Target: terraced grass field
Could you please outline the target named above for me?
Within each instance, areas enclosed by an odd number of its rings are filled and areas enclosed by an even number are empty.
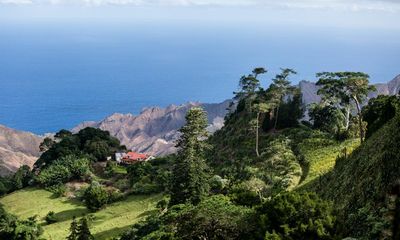
[[[69,227],[72,220],[73,216],[80,217],[84,215],[90,214],[90,229],[96,240],[100,240],[109,239],[117,236],[138,221],[153,211],[155,211],[155,205],[162,198],[162,194],[142,196],[130,196],[120,202],[116,202],[97,212],[93,213],[88,212],[85,206],[79,201],[66,198],[54,198],[52,193],[45,190],[34,188],[28,188],[8,195],[0,199],[0,202],[8,212],[13,214],[21,218],[27,218],[31,216],[37,215],[40,222],[43,226],[44,230],[43,238],[50,240],[58,240],[65,239],[68,234]],[[58,222],[53,224],[47,225],[44,218],[49,211],[54,211]]]

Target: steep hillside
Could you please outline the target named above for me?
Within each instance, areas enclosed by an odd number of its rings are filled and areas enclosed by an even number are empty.
[[[32,166],[39,156],[39,145],[42,141],[42,137],[35,135],[31,133],[19,131],[0,125],[0,176],[4,176],[14,172],[22,165],[27,165]]]
[[[230,101],[226,101],[218,104],[211,104],[189,103],[177,106],[172,104],[166,108],[152,107],[144,109],[140,114],[136,116],[131,114],[121,114],[117,113],[110,116],[99,122],[86,122],[79,125],[73,129],[74,133],[85,127],[94,127],[109,131],[114,136],[118,138],[122,144],[135,151],[144,152],[158,156],[166,155],[175,152],[175,141],[178,137],[178,130],[185,122],[185,115],[188,110],[195,106],[202,106],[208,114],[209,125],[209,130],[213,132],[219,129],[223,126],[223,119],[229,106]]]
[[[385,234],[385,230],[390,224],[390,209],[393,203],[389,194],[394,186],[398,185],[400,178],[400,116],[397,116],[374,134],[348,157],[343,156],[337,159],[334,170],[330,172],[320,179],[316,180],[310,184],[310,189],[314,190],[325,198],[334,201],[342,217],[345,224],[345,232],[351,233],[355,237],[361,237],[361,239],[376,239]]]

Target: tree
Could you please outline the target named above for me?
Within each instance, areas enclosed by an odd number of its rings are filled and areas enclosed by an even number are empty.
[[[275,121],[273,129],[276,130],[277,125],[279,116],[279,111],[280,105],[286,95],[292,92],[293,92],[294,88],[290,85],[291,83],[288,79],[291,74],[297,74],[294,70],[286,68],[282,69],[282,73],[281,74],[277,74],[272,83],[267,91],[268,98],[270,99],[271,104],[275,104]]]
[[[103,207],[107,203],[109,199],[109,195],[107,191],[97,182],[92,182],[90,186],[88,187],[84,193],[85,204],[87,208],[94,211],[98,210]]]
[[[34,177],[34,175],[31,171],[30,167],[26,165],[24,165],[20,167],[14,175],[13,177],[14,189],[21,189],[28,186],[30,184]]]
[[[338,134],[344,127],[343,122],[344,124],[344,116],[340,109],[328,104],[320,103],[315,103],[310,105],[309,110],[309,115],[310,119],[313,123],[313,127],[329,133]]]
[[[44,232],[42,228],[37,222],[36,216],[32,216],[34,217],[30,217],[26,220],[19,220],[15,221],[13,225],[14,231],[13,235],[15,235],[10,239],[21,240],[34,240],[39,239],[40,235]]]
[[[267,71],[266,69],[259,67],[260,68],[256,68],[251,72],[254,74],[245,75],[240,78],[239,85],[239,92],[235,92],[234,94],[237,95],[233,98],[239,102],[239,105],[244,104],[244,107],[249,111],[251,111],[251,107],[252,103],[255,99],[257,96],[257,91],[260,87],[260,81],[257,79],[258,75],[266,73]]]
[[[80,224],[78,228],[78,235],[77,240],[94,240],[94,238],[90,231],[86,217],[84,217],[80,220]]]
[[[66,137],[72,136],[72,132],[71,132],[67,130],[64,129],[60,130],[60,131],[56,133],[54,137],[57,139],[62,139]]]
[[[353,102],[356,107],[357,112],[360,137],[361,142],[363,142],[365,135],[365,131],[363,127],[363,118],[361,110],[361,105],[367,96],[369,92],[376,90],[375,86],[369,86],[369,75],[361,72],[325,72],[317,74],[318,79],[317,85],[323,87],[318,91],[326,97],[330,97],[335,100],[336,98],[343,104],[347,106],[347,115],[351,114],[350,113],[350,103]],[[345,118],[349,121],[348,117]],[[348,127],[348,121],[346,126]]]
[[[191,108],[186,115],[186,123],[180,130],[181,136],[177,143],[178,155],[173,165],[172,171],[171,190],[171,198],[170,205],[172,205],[189,202],[195,204],[199,203],[203,196],[207,194],[208,190],[207,176],[206,171],[207,167],[205,161],[205,150],[210,146],[204,141],[208,138],[208,133],[206,129],[207,125],[207,117],[205,111],[200,108]]]
[[[268,71],[268,70],[262,67],[258,67],[256,68],[251,72],[253,73],[255,78],[259,77],[258,76],[258,75],[267,73]]]
[[[77,240],[79,231],[78,230],[78,221],[77,223],[76,218],[77,217],[73,216],[73,221],[71,222],[70,229],[70,234],[67,238],[67,240]]]
[[[40,143],[39,148],[40,152],[45,152],[49,150],[55,143],[56,142],[52,139],[48,137],[44,138],[44,139],[42,143]]]
[[[70,234],[67,238],[67,240],[94,240],[94,238],[90,231],[87,219],[88,218],[84,217],[78,222],[77,223],[76,219],[74,215],[73,220],[70,226]]]
[[[270,111],[272,107],[270,104],[266,103],[258,103],[253,106],[253,110],[254,108],[256,113],[256,118],[251,121],[251,125],[253,129],[254,128],[256,135],[256,140],[255,151],[258,158],[260,156],[259,151],[259,138],[260,120],[260,115],[266,113]]]

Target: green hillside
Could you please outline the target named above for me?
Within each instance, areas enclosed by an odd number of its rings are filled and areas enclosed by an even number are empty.
[[[357,147],[358,147],[360,143],[359,139],[351,139],[341,142],[331,140],[323,138],[308,138],[298,144],[297,146],[299,154],[303,157],[306,164],[303,177],[300,186],[304,186],[308,183],[322,176],[330,171],[334,168],[337,157],[345,151],[349,154]],[[320,143],[325,140],[324,144]]]
[[[400,178],[400,118],[398,115],[371,136],[367,141],[353,152],[350,156],[339,158],[336,162],[335,168],[327,174],[319,181],[310,182],[310,187],[324,198],[334,201],[338,211],[344,222],[344,231],[362,239],[377,239],[386,235],[391,235],[384,230],[390,229],[391,209],[392,211],[394,199],[390,195],[391,189],[397,185]]]
[[[45,190],[33,188],[21,190],[8,195],[0,199],[0,202],[8,212],[22,218],[27,218],[34,215],[38,215],[40,222],[44,229],[43,238],[50,240],[55,240],[64,239],[68,234],[68,230],[73,216],[79,217],[89,213],[85,206],[81,202],[63,197],[59,198],[54,198],[52,193]],[[150,195],[148,196],[128,196],[125,200],[109,205],[105,208],[95,213],[90,214],[91,223],[90,225],[92,234],[98,239],[107,239],[118,236],[130,226],[152,212],[155,208],[155,204],[161,199],[161,195]],[[48,225],[43,219],[49,211],[54,211],[58,222]]]

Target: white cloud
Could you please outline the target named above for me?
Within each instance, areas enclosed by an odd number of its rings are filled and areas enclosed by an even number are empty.
[[[395,12],[400,11],[400,1],[388,0],[0,0],[0,5],[4,4],[25,5],[29,4],[34,5],[76,5],[93,6],[116,5],[149,6],[251,6],[268,7],[281,8],[304,9],[328,9],[346,11],[386,11]]]

